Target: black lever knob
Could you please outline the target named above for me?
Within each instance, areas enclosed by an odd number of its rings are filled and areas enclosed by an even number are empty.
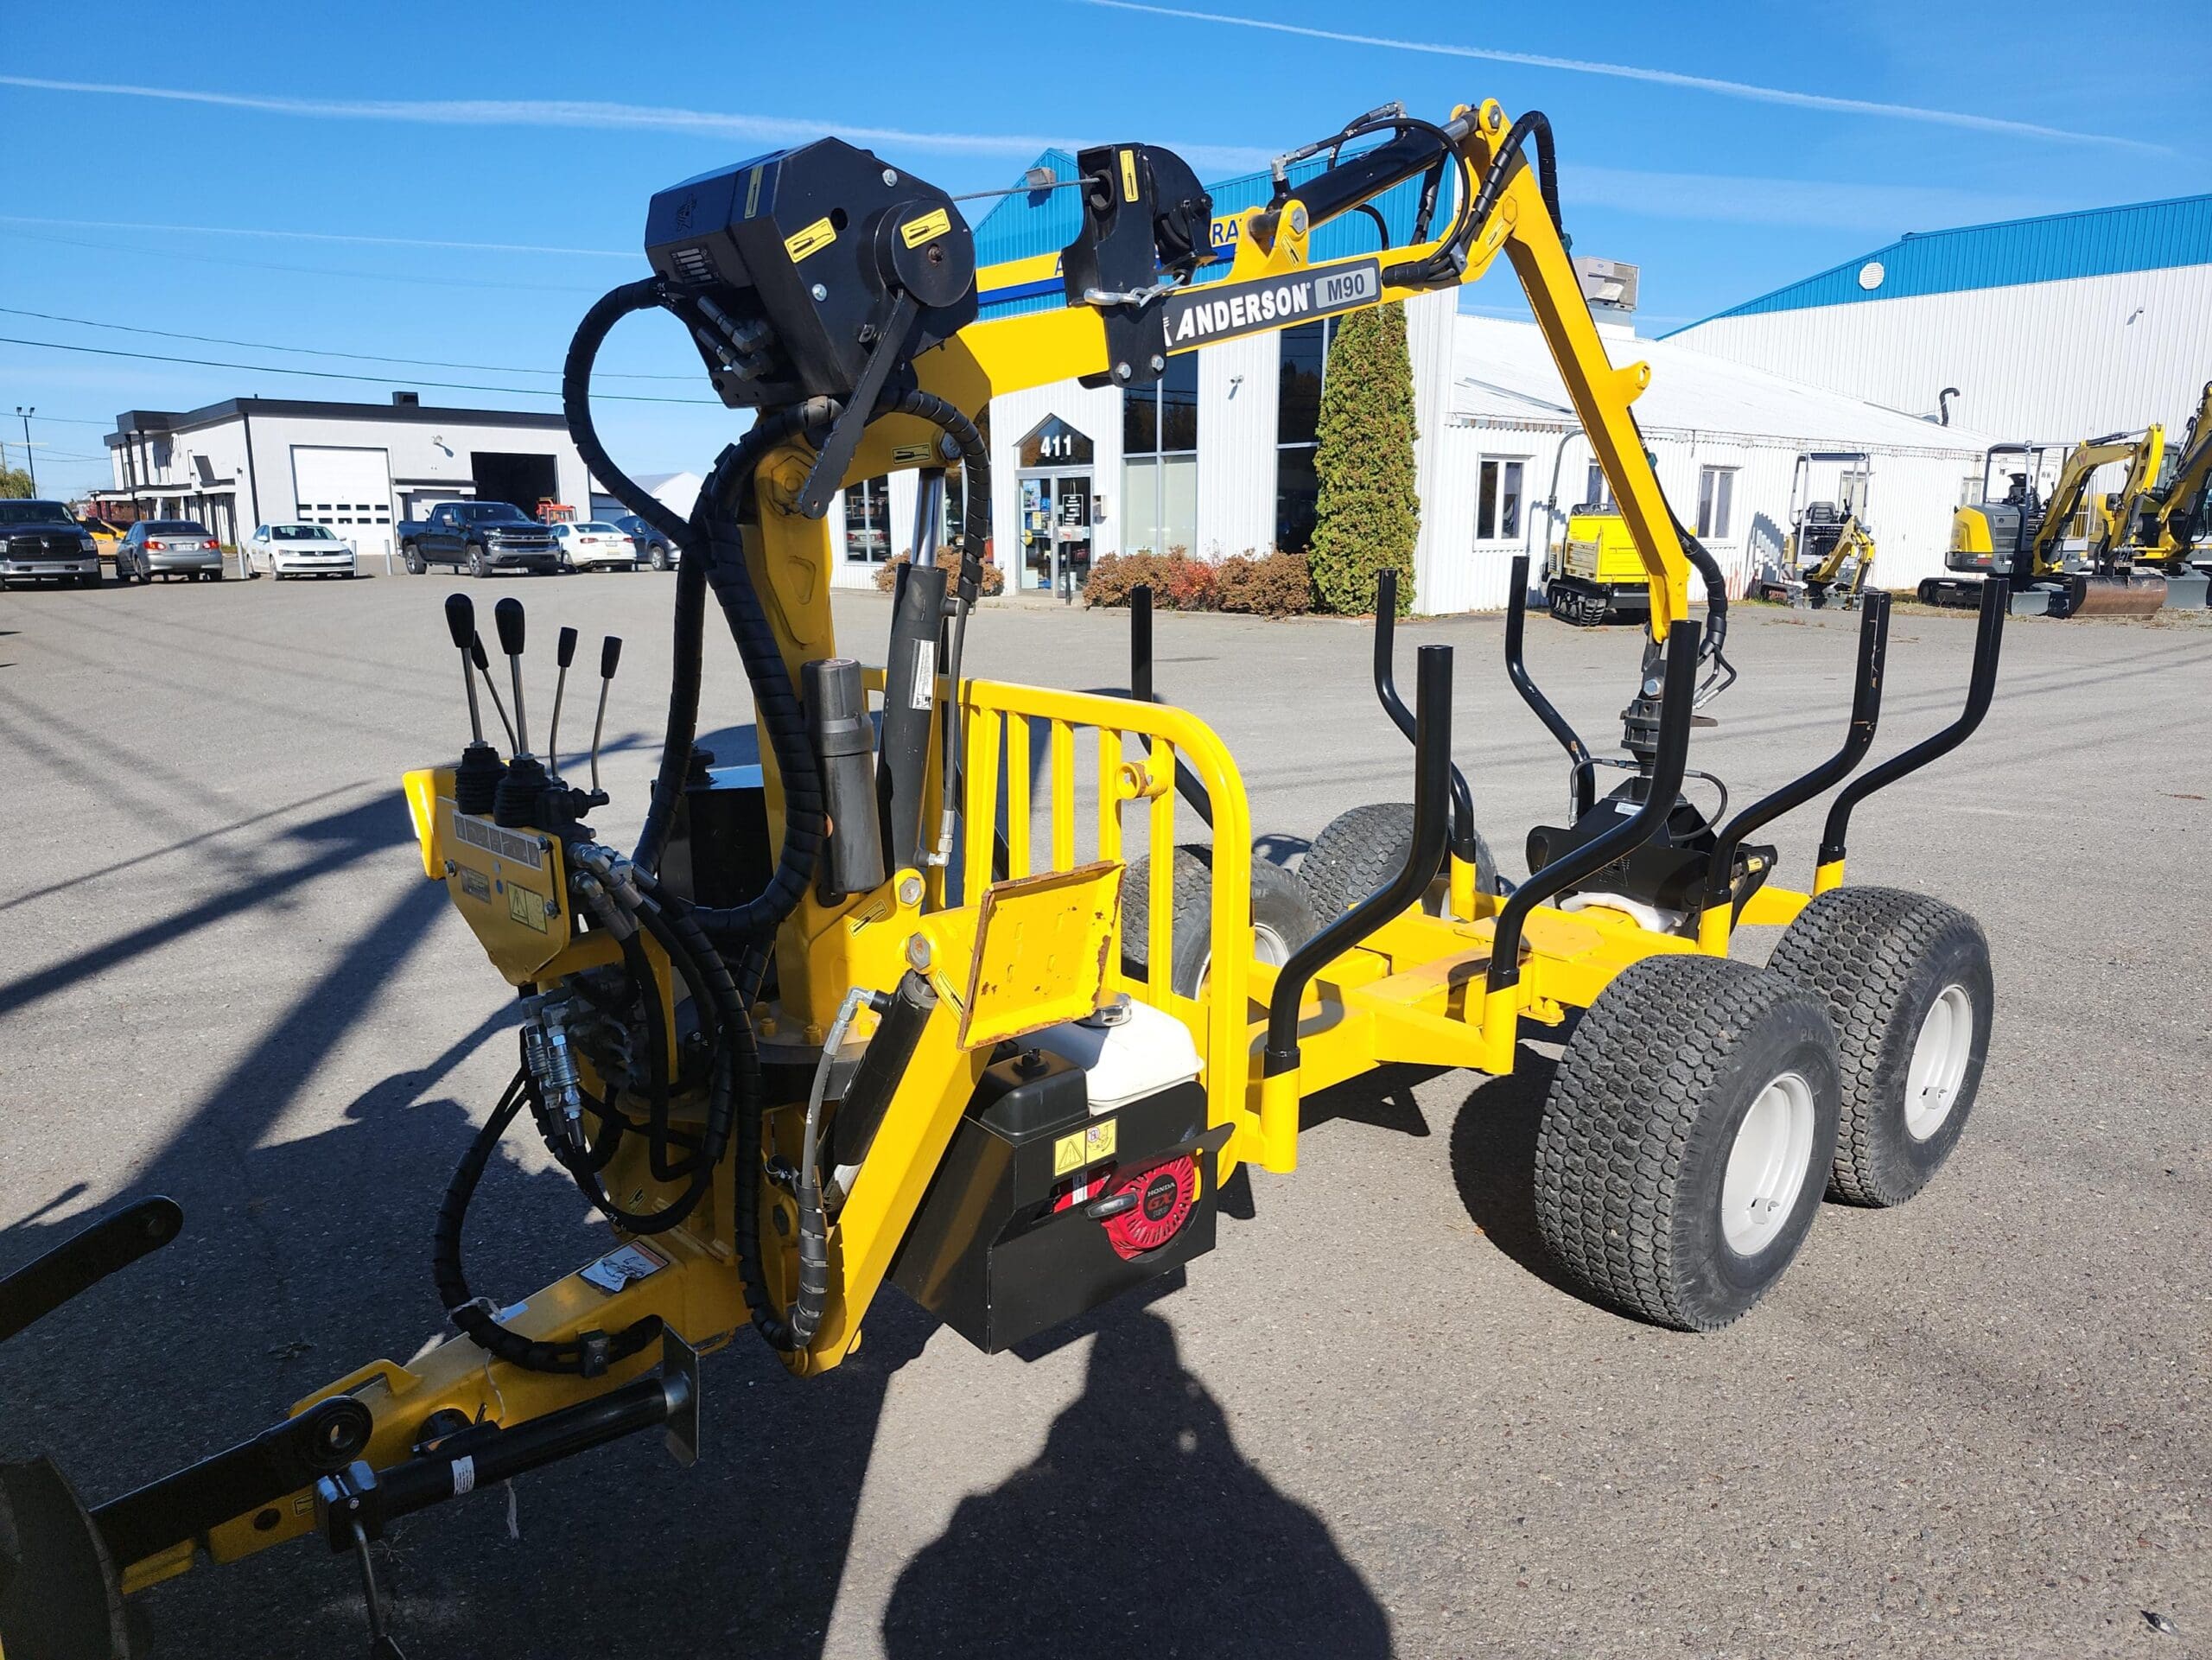
[[[611,679],[616,672],[623,643],[621,638],[609,635],[603,639],[600,672],[602,679]]]
[[[499,600],[494,607],[496,626],[503,653],[512,658],[522,656],[524,649],[524,607],[518,600],[511,597]]]
[[[467,595],[456,593],[448,596],[443,606],[453,644],[462,651],[468,651],[475,633],[473,602]]]
[[[578,633],[574,627],[563,626],[559,630],[556,646],[556,665],[564,671],[572,665],[578,640]]]
[[[472,631],[467,646],[474,668],[480,671],[488,671],[488,658],[480,635]]]

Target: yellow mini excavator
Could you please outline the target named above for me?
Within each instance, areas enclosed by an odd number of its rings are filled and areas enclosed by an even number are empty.
[[[2132,501],[2157,474],[2164,448],[2163,428],[2154,423],[2139,434],[2114,434],[2076,444],[2066,453],[2048,500],[2038,493],[2038,481],[2055,445],[2013,442],[1994,446],[1986,454],[1981,500],[1955,508],[1945,565],[1960,576],[1924,579],[1917,590],[1923,602],[1954,606],[1975,604],[1984,581],[1998,575],[2010,579],[2015,614],[2078,615],[2148,615],[2166,600],[2164,578],[2139,574],[2117,555],[2107,523],[2112,511],[2107,499],[2093,497],[2088,488],[2099,468],[2125,462],[2129,472],[2111,500]],[[2002,495],[1993,495],[1993,477],[2001,470],[2009,481]],[[2068,549],[2069,536],[2084,541],[2081,552]]]
[[[1877,547],[1866,514],[1871,487],[1872,457],[1867,452],[1801,452],[1793,470],[1789,530],[1778,569],[1753,582],[1754,596],[1818,608],[1834,601],[1847,610],[1859,605],[1873,568]],[[1816,466],[1840,467],[1834,499],[1815,499],[1814,469]]]
[[[2212,567],[2212,382],[2208,382],[2178,445],[2168,450],[2164,464],[2139,487],[2115,495],[2110,506],[2110,558],[2116,566],[2159,576],[2165,582],[2167,606],[2202,609],[2207,603],[2207,567]]]
[[[1548,123],[1491,101],[1420,119],[1390,106],[1291,151],[1271,200],[1215,226],[1208,192],[1171,151],[1137,142],[1083,149],[1058,254],[982,273],[983,289],[1046,282],[1062,303],[979,315],[979,270],[961,207],[900,164],[831,137],[675,184],[652,200],[645,277],[621,284],[586,315],[563,384],[568,422],[595,477],[679,548],[672,675],[660,766],[635,847],[613,848],[589,824],[601,788],[523,706],[528,640],[518,601],[496,608],[513,725],[505,753],[475,722],[466,745],[404,779],[424,881],[439,884],[512,993],[520,1017],[514,1072],[471,1143],[460,1150],[426,1251],[452,1336],[404,1362],[377,1358],[309,1393],[291,1414],[230,1449],[87,1503],[48,1457],[0,1462],[0,1643],[10,1660],[124,1651],[123,1602],[200,1563],[314,1537],[361,1575],[370,1647],[390,1657],[371,1544],[404,1518],[640,1431],[689,1457],[700,1416],[699,1355],[738,1339],[766,1344],[794,1386],[836,1367],[881,1295],[902,1294],[986,1352],[999,1352],[1217,1247],[1223,1185],[1242,1168],[1286,1180],[1297,1167],[1304,1104],[1330,1085],[1398,1062],[1509,1074],[1525,1033],[1564,1040],[1543,1106],[1533,1211],[1562,1282],[1624,1315],[1687,1331],[1728,1325],[1785,1271],[1825,1195],[1876,1207],[1911,1198],[1943,1167],[1967,1125],[1983,1072],[1993,999],[1987,944],[1971,918],[1899,887],[1847,885],[1846,843],[1855,809],[1964,740],[1990,705],[2006,614],[2001,576],[1984,588],[1964,711],[1863,771],[1880,712],[1889,607],[1869,593],[1833,750],[1748,805],[1709,811],[1686,795],[1694,711],[1732,681],[1727,595],[1660,491],[1631,405],[1650,378],[1609,359],[1567,252]],[[1529,831],[1529,876],[1508,894],[1479,879],[1478,799],[1452,761],[1452,648],[1424,644],[1402,697],[1378,593],[1377,744],[1408,742],[1411,807],[1354,809],[1372,834],[1312,935],[1275,961],[1255,950],[1252,829],[1246,786],[1221,737],[1195,715],[1153,696],[1148,620],[1133,627],[1129,695],[970,677],[963,652],[992,532],[980,420],[992,398],[1069,380],[1132,390],[1158,382],[1174,354],[1471,282],[1508,262],[1524,289],[1640,557],[1649,630],[1624,664],[1620,753],[1597,754],[1543,694],[1524,655],[1525,558],[1503,633],[1503,677],[1565,756],[1566,814]],[[721,455],[687,522],[625,474],[599,440],[589,406],[593,364],[621,318],[660,312],[680,320],[721,401],[754,418]],[[485,1288],[463,1262],[464,1225],[504,1136],[531,1132],[612,1231],[579,1271],[524,1295]],[[898,589],[879,667],[839,648],[824,515],[841,486],[894,469],[919,474],[915,555]],[[137,1196],[0,1283],[0,1339],[175,1237],[184,1218],[168,1199]],[[728,628],[750,685],[761,765],[716,768],[697,749],[702,651],[710,619]],[[1316,259],[1315,229],[1420,181],[1407,242]],[[1205,881],[1148,856],[1141,972],[1131,973],[1122,900],[1140,853],[1165,854],[1198,819],[1211,827]],[[1832,792],[1809,879],[1796,888],[1760,835],[1782,815]],[[488,659],[472,606],[454,595],[446,620],[473,712]],[[949,472],[962,473],[963,524],[946,569],[934,557]],[[1782,929],[1765,964],[1732,960],[1739,924]],[[1204,971],[1179,982],[1173,931],[1197,931]],[[1299,720],[1303,686],[1257,687],[1285,722]],[[576,641],[556,639],[556,720]],[[793,1495],[817,1449],[794,1446]]]

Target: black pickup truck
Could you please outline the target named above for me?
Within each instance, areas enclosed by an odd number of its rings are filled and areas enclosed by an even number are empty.
[[[551,527],[527,516],[510,503],[454,500],[434,505],[426,521],[403,521],[396,527],[405,566],[411,574],[422,575],[433,564],[463,566],[477,577],[489,576],[496,570],[519,569],[550,574],[559,569],[558,546]]]
[[[89,531],[63,504],[55,500],[0,499],[0,590],[17,581],[53,581],[62,586],[99,586],[100,571],[97,545]]]

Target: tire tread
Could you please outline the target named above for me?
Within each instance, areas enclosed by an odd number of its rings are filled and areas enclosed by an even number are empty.
[[[1800,986],[1741,963],[1701,955],[1670,954],[1639,961],[1618,976],[1587,1010],[1566,1047],[1547,1098],[1538,1139],[1535,1200],[1540,1231],[1560,1268],[1596,1299],[1655,1323],[1686,1331],[1715,1329],[1738,1318],[1745,1308],[1719,1317],[1693,1306],[1684,1294],[1686,1275],[1675,1262],[1674,1210],[1705,1103],[1738,1038],[1784,1001],[1812,999]]]
[[[1829,1184],[1836,1197],[1863,1206],[1893,1206],[1913,1195],[1884,1179],[1876,1158],[1877,1113],[1883,1110],[1882,1051],[1886,1031],[1914,970],[1948,931],[1961,926],[1986,945],[1973,917],[1946,902],[1906,889],[1850,885],[1817,896],[1788,930],[1770,957],[1770,968],[1821,996],[1837,1030],[1842,1085],[1837,1151]],[[1954,1109],[1962,1120],[1970,1100]]]

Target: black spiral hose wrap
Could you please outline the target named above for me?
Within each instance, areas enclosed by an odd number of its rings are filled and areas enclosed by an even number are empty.
[[[454,1172],[441,1205],[434,1233],[432,1274],[442,1303],[456,1327],[493,1358],[531,1371],[594,1375],[641,1352],[661,1334],[664,1322],[659,1315],[648,1315],[609,1337],[599,1333],[555,1344],[528,1339],[499,1324],[486,1301],[473,1296],[463,1268],[461,1235],[467,1210],[495,1148],[531,1092],[527,1072],[519,1072]]]

